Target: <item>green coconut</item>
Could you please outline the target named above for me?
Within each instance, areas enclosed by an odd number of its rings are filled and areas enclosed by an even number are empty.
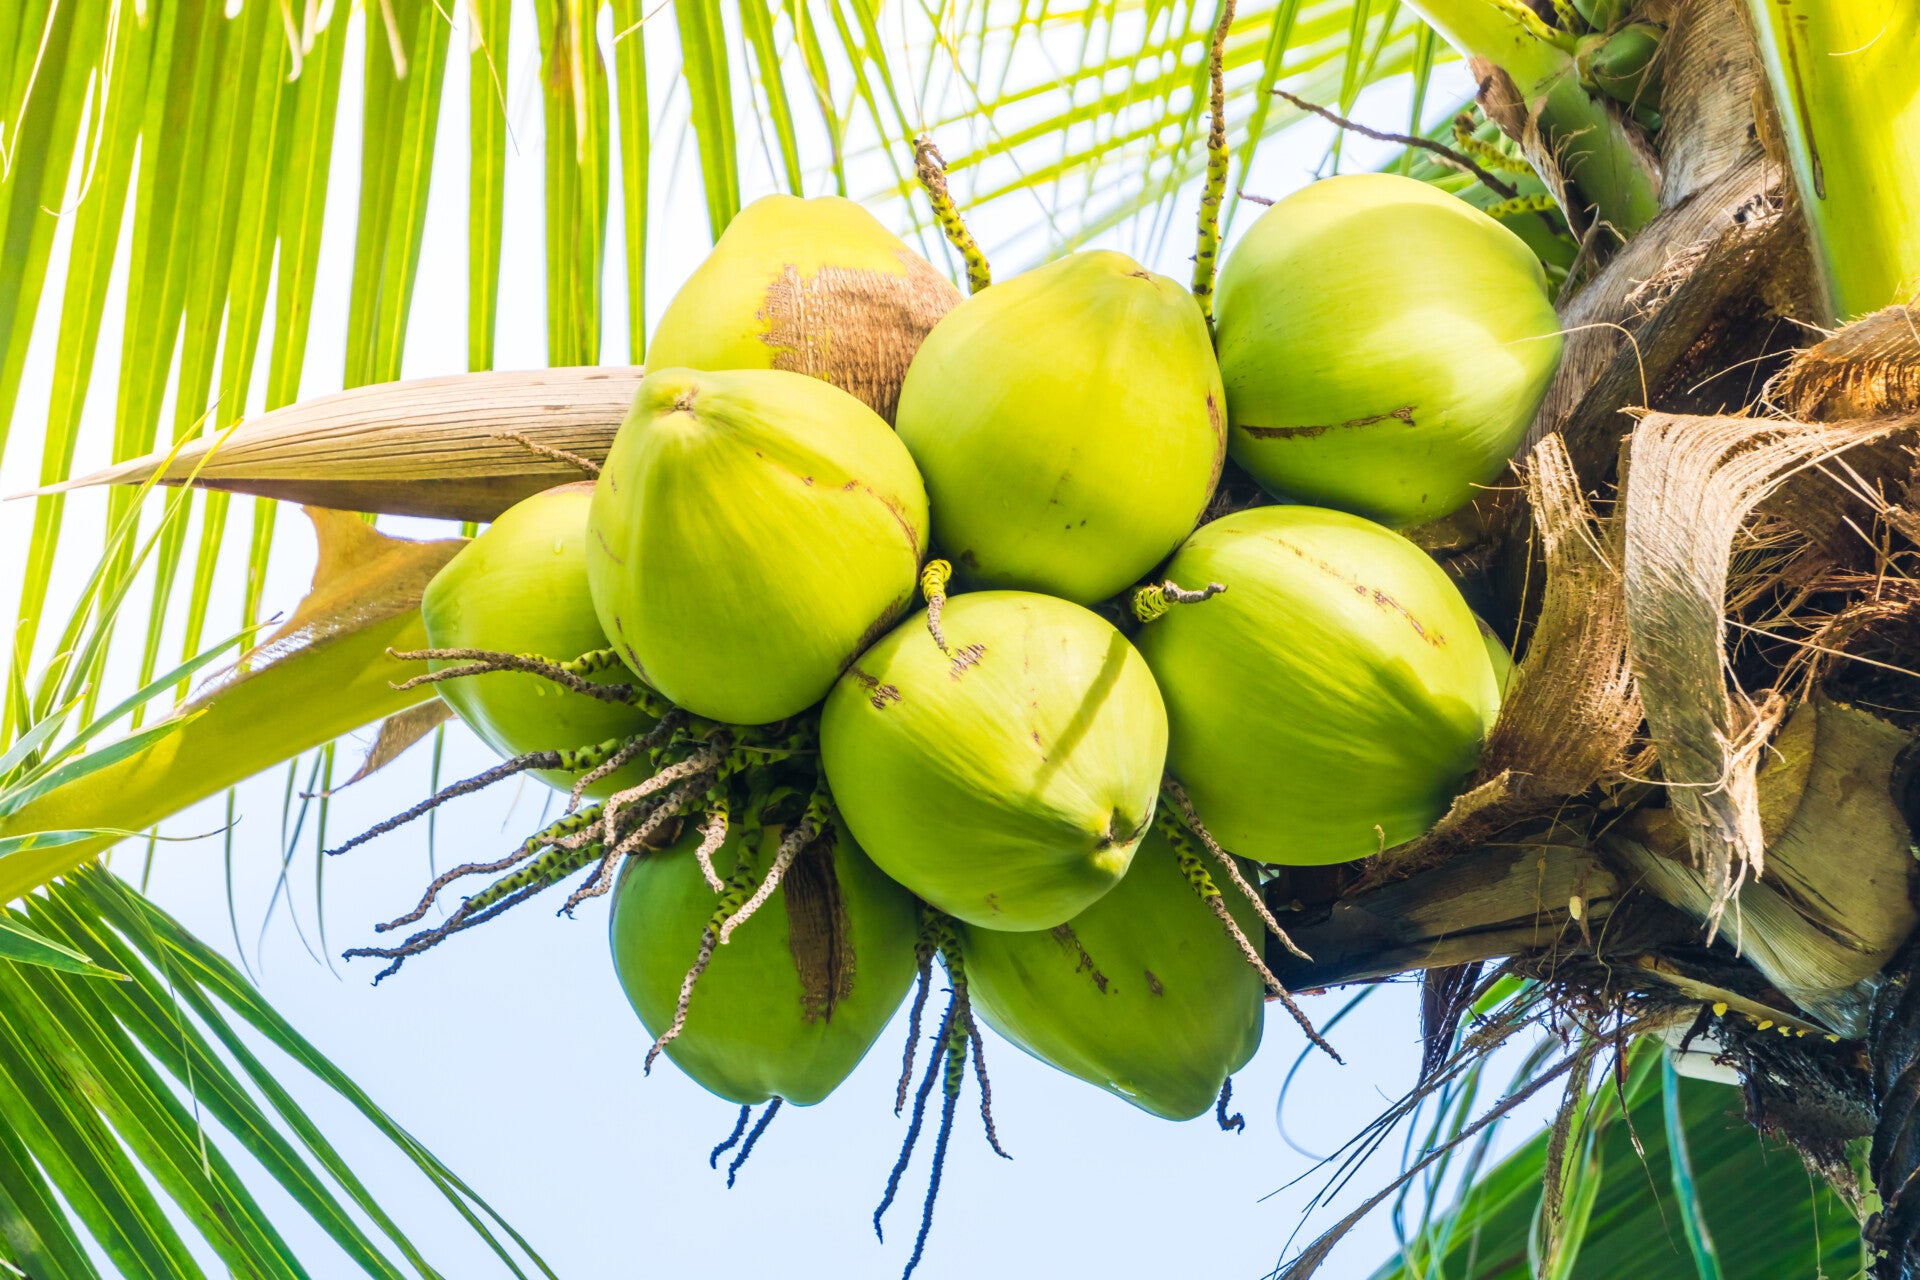
[[[908,372],[895,425],[926,479],[935,519],[934,536],[966,585],[1036,590],[1089,604],[1113,595],[1144,576],[1190,532],[1214,490],[1225,453],[1225,403],[1206,323],[1190,291],[1117,252],[1083,251],[985,290],[958,306],[933,330]]]
[[[999,1033],[1040,1060],[1166,1118],[1184,1121],[1212,1107],[1226,1078],[1251,1059],[1261,1041],[1264,983],[1182,875],[1172,847],[1156,832],[1142,842],[1126,875],[1112,891],[1070,921],[1048,931],[1015,933],[982,929],[964,929],[962,943],[972,1007]],[[1248,938],[1262,937],[1262,919],[1234,888],[1223,885],[1227,902]]]
[[[821,727],[822,763],[842,817],[880,868],[943,912],[985,928],[1022,930],[1054,928],[1084,910],[1120,880],[1154,813],[1166,749],[1166,719],[1159,692],[1139,654],[1113,626],[1076,604],[1022,592],[982,592],[952,597],[944,607],[944,653],[919,615],[878,641],[839,682],[825,703]]]
[[[810,199],[770,194],[736,214],[711,253],[671,301],[646,352],[651,368],[685,367],[706,370],[777,369],[818,377],[850,392],[891,422],[906,368],[929,331],[962,298],[955,287],[855,201],[833,196]]]
[[[1359,858],[1421,835],[1442,815],[1473,768],[1500,705],[1496,675],[1474,615],[1440,567],[1404,537],[1354,515],[1305,506],[1268,506],[1232,514],[1201,528],[1172,559],[1168,573],[1177,583],[1225,583],[1225,593],[1198,604],[1180,605],[1143,628],[1136,640],[1166,699],[1170,727],[1169,764],[1219,843],[1244,856],[1276,864],[1325,864]]]
[[[1558,365],[1562,342],[1542,266],[1517,235],[1468,203],[1407,177],[1354,173],[1318,182],[1275,204],[1251,227],[1221,269],[1218,296],[1218,349],[1231,425],[1231,454],[1262,486],[1279,496],[1356,512],[1399,528],[1440,518],[1461,507],[1498,478],[1521,441]]]
[[[422,595],[421,612],[429,645],[434,648],[470,648],[532,654],[565,661],[608,646],[588,589],[586,562],[587,523],[594,485],[578,482],[528,497],[505,512],[437,572]],[[645,732],[654,722],[637,708],[608,703],[574,693],[534,674],[491,673],[439,683],[438,693],[486,744],[508,758],[532,751],[576,748]],[[631,768],[603,779],[589,794],[602,797],[645,776]],[[558,771],[536,771],[536,776],[557,788],[570,789],[574,776]],[[594,677],[611,683],[626,679],[623,672]],[[433,662],[436,671],[452,664]]]
[[[589,521],[588,576],[600,622],[634,672],[669,699],[697,715],[738,724],[768,723],[796,714],[824,696],[838,675],[910,602],[927,539],[927,499],[906,447],[871,409],[840,389],[803,375],[770,370],[709,373],[663,368],[647,375],[609,453],[595,491]]]
[[[1661,103],[1664,66],[1658,55],[1665,32],[1661,26],[1637,21],[1609,34],[1597,34],[1584,37],[1576,45],[1576,67],[1582,81],[1627,106],[1658,109]]]
[[[663,1052],[704,1088],[737,1104],[754,1104],[776,1097],[801,1106],[821,1101],[851,1073],[890,1021],[916,976],[917,906],[911,895],[883,875],[841,829],[829,850],[816,844],[789,867],[773,896],[714,955],[695,988],[684,1027]],[[685,976],[697,959],[705,929],[718,901],[695,859],[701,833],[691,829],[671,846],[628,860],[615,889],[610,928],[616,974],[642,1024],[657,1038],[671,1026]],[[782,829],[770,826],[751,833],[755,876],[763,879],[778,847]],[[738,863],[743,837],[735,832],[713,857],[723,876]]]
[[[1489,659],[1495,674],[1496,684],[1500,697],[1504,699],[1510,687],[1515,669],[1515,664],[1510,652],[1494,630],[1483,618],[1476,614],[1475,620],[1483,639]]]

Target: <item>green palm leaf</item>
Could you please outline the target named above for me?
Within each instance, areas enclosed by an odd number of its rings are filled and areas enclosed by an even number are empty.
[[[1586,1177],[1573,1194],[1585,1201],[1583,1222],[1569,1221],[1565,1274],[1572,1280],[1713,1280],[1714,1276],[1823,1275],[1835,1280],[1860,1277],[1865,1263],[1856,1216],[1824,1180],[1809,1173],[1794,1150],[1760,1137],[1742,1117],[1736,1089],[1673,1075],[1657,1042],[1636,1050],[1621,1112],[1609,1072],[1576,1127],[1569,1149],[1587,1144]],[[1372,1280],[1530,1280],[1550,1135],[1543,1130],[1464,1187],[1452,1207],[1431,1216]]]
[[[36,936],[92,966],[71,972],[0,956],[0,1090],[0,1235],[11,1258],[39,1280],[98,1275],[76,1242],[91,1237],[123,1276],[181,1280],[206,1274],[160,1202],[162,1198],[234,1275],[289,1277],[323,1274],[297,1259],[237,1171],[232,1159],[243,1151],[317,1224],[361,1273],[382,1277],[440,1275],[280,1083],[289,1067],[261,1058],[262,1045],[355,1107],[476,1230],[512,1275],[552,1274],[519,1236],[264,1003],[231,966],[112,875],[89,867],[0,915],[0,926]],[[83,975],[103,970],[126,975],[123,982],[97,982]]]

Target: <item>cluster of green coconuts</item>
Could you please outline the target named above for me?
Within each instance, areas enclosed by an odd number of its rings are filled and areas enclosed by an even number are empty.
[[[1266,211],[1224,264],[1215,335],[1191,292],[1114,251],[1080,251],[966,297],[854,202],[771,196],[742,211],[663,316],[640,391],[597,480],[545,491],[502,514],[434,579],[423,606],[433,645],[566,657],[611,647],[636,679],[689,716],[730,726],[817,724],[817,755],[769,776],[755,803],[823,783],[826,853],[794,868],[754,921],[716,950],[669,1056],[697,1082],[735,1103],[820,1101],[854,1069],[913,987],[933,912],[959,948],[973,1011],[1032,1055],[1167,1118],[1200,1115],[1259,1044],[1265,986],[1184,873],[1162,786],[1170,777],[1253,883],[1260,864],[1326,864],[1361,858],[1426,832],[1468,777],[1499,707],[1506,659],[1437,564],[1397,531],[1449,514],[1499,477],[1554,373],[1561,345],[1541,266],[1515,235],[1463,202],[1401,177],[1362,174],[1320,181]],[[626,861],[613,895],[612,956],[633,1008],[656,1037],[668,1025],[717,898],[693,825]],[[441,694],[482,739],[507,756],[645,733],[653,718],[519,673],[446,682]],[[715,861],[742,885],[766,874],[782,829],[737,811]],[[1205,520],[1228,457],[1277,501]],[[1171,604],[1158,583],[1226,589],[1198,603]],[[1263,937],[1254,905],[1226,889],[1240,929]],[[646,776],[639,765],[595,782],[601,797]],[[935,555],[952,566],[951,596],[922,574]]]

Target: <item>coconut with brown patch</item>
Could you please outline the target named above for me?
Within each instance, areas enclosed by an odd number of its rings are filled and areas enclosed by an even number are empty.
[[[830,822],[796,854],[789,853],[775,889],[744,924],[721,941],[709,922],[728,895],[715,896],[700,867],[701,833],[691,830],[671,846],[628,860],[614,894],[611,937],[616,973],[637,1014],[671,1060],[706,1089],[743,1106],[777,1098],[803,1106],[822,1100],[852,1072],[891,1019],[915,979],[918,909],[911,895],[881,874],[842,828]],[[771,879],[788,843],[783,827],[767,826],[729,834],[712,855],[731,869],[735,914]]]
[[[736,214],[708,257],[681,288],[662,318],[646,353],[650,368],[685,367],[704,370],[777,369],[819,378],[849,392],[891,422],[906,368],[931,328],[962,299],[956,288],[860,205],[844,198],[768,195]]]

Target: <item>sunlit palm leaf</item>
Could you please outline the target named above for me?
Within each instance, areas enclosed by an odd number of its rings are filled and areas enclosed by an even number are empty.
[[[1697,1266],[1696,1237],[1716,1241],[1718,1264],[1725,1276],[1824,1275],[1833,1280],[1852,1280],[1863,1273],[1858,1221],[1823,1179],[1811,1176],[1794,1151],[1763,1139],[1742,1119],[1740,1093],[1724,1085],[1676,1077],[1673,1082],[1679,1124],[1669,1129],[1660,1047],[1653,1041],[1643,1047],[1625,1092],[1628,1106],[1623,1120],[1613,1103],[1615,1085],[1605,1079],[1571,1146],[1579,1146],[1589,1124],[1594,1141],[1585,1220],[1571,1244],[1571,1280],[1712,1280]],[[1548,1134],[1543,1131],[1466,1186],[1451,1209],[1433,1214],[1408,1240],[1401,1255],[1374,1273],[1375,1280],[1531,1280],[1530,1251],[1544,1183]],[[1672,1133],[1683,1136],[1682,1161],[1676,1166]]]
[[[383,1135],[484,1239],[512,1275],[553,1274],[476,1195],[414,1141],[264,1003],[230,966],[110,874],[89,868],[4,913],[7,925],[22,926],[128,979],[118,983],[0,959],[0,1233],[7,1253],[38,1280],[93,1277],[97,1272],[76,1242],[83,1232],[105,1253],[121,1276],[182,1280],[206,1274],[159,1201],[161,1195],[233,1274],[292,1277],[327,1273],[298,1260],[236,1170],[232,1157],[244,1151],[322,1229],[360,1272],[381,1277],[439,1275],[281,1083],[291,1066],[346,1100]]]

